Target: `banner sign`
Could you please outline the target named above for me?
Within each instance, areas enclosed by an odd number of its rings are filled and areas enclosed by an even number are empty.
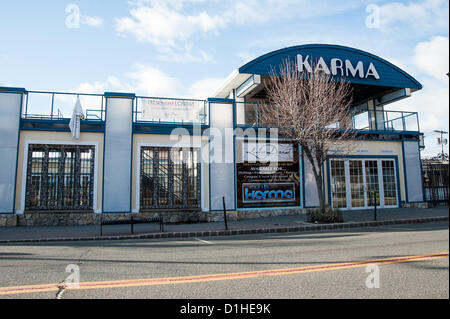
[[[266,143],[246,142],[242,141],[237,148],[240,156],[242,160],[236,163],[237,185],[237,208],[282,207],[296,207],[300,206],[300,183],[299,152],[297,147],[291,143]]]
[[[149,120],[161,120],[176,121],[195,122],[200,120],[200,112],[205,106],[205,101],[179,100],[161,99],[141,98],[142,108],[142,118]]]
[[[256,162],[258,161],[263,162],[292,162],[294,157],[293,144],[265,143],[245,143],[243,149],[243,160],[249,162]]]

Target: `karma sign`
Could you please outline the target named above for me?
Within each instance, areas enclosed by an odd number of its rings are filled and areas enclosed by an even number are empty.
[[[295,183],[270,183],[268,184],[243,184],[243,203],[261,203],[284,202],[296,202],[295,189]]]

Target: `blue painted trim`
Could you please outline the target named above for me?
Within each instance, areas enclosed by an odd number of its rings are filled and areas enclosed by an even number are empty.
[[[181,98],[177,98],[159,97],[155,97],[139,96],[135,96],[137,100],[138,99],[151,99],[164,100],[168,100],[185,101],[192,101],[203,102],[207,102],[207,100],[199,99],[193,99]]]
[[[133,93],[125,93],[109,92],[105,92],[104,95],[105,97],[110,98],[131,98],[133,99],[137,96]]]
[[[328,204],[331,208],[332,204],[331,187],[331,180],[330,163],[330,159],[331,158],[327,157],[326,162],[327,170],[326,168],[327,174],[327,178],[328,182],[327,186],[328,194],[327,193],[328,200]]]
[[[247,208],[238,208],[235,210],[240,211],[244,211],[267,210],[265,211],[270,210],[287,209],[302,209],[302,207],[300,206],[284,206],[280,207],[265,207]]]
[[[105,178],[104,180],[105,172],[105,156],[106,136],[106,126],[108,114],[108,97],[107,99],[105,95],[105,130],[103,136],[103,145],[102,172],[102,206],[101,208],[102,214],[105,214],[104,209],[104,192]]]
[[[403,139],[401,143],[402,147],[402,151],[403,167],[404,180],[405,192],[405,199],[406,203],[409,203],[408,194],[408,186],[406,168],[406,161],[405,152],[404,143]]]
[[[0,87],[0,93],[27,93],[27,90],[25,88],[11,87]]]
[[[322,177],[322,187],[323,199],[326,205],[326,199],[325,182],[325,172],[324,165],[322,162],[321,167],[322,173],[321,171]],[[319,204],[320,202],[320,197],[319,199]]]
[[[419,156],[420,166],[421,176],[421,180],[422,198],[422,202],[425,202],[425,189],[423,183],[424,178],[423,173],[423,165],[421,156],[421,152],[420,141],[418,141]]]
[[[363,134],[367,134],[388,135],[396,135],[400,136],[405,135],[419,135],[424,133],[417,131],[402,131],[380,130],[351,130],[350,133]],[[260,128],[269,128],[267,127],[255,125],[238,124],[235,126],[243,129],[252,128],[256,130]],[[359,138],[352,138],[348,140],[381,140],[385,141],[390,139],[379,139]]]
[[[17,147],[16,152],[16,161],[14,178],[13,203],[13,208],[12,214],[15,214],[16,209],[16,203],[17,183],[18,162],[19,156],[20,137],[21,127],[21,122],[20,124],[23,108],[23,100],[25,92],[25,90],[21,95],[21,99],[19,116],[18,123]]]
[[[132,193],[133,187],[133,161],[134,155],[133,157],[134,146],[133,117],[133,111],[135,107],[136,100],[134,97],[132,101],[131,120],[131,145],[130,164],[130,214],[134,213],[133,212],[132,206],[133,198],[133,191]],[[136,188],[135,192],[137,193],[138,191]],[[141,178],[137,176],[136,176],[136,178]],[[137,168],[136,171],[137,173]]]
[[[397,181],[397,199],[398,207],[401,207],[402,204],[401,193],[399,169],[399,161],[398,156],[394,156],[396,157],[395,160],[396,175]]]
[[[300,144],[297,144],[299,160],[299,175],[300,181],[299,185],[300,189],[300,207],[301,207],[305,206],[303,205],[304,199],[303,182],[304,176],[303,178],[302,161],[302,155],[303,157],[302,150]]]
[[[208,207],[209,205],[208,210],[211,211],[211,155],[210,148],[211,150],[210,144],[211,140],[210,136],[210,132],[208,129],[208,180],[209,178],[208,191],[209,198]],[[211,108],[211,104],[208,100],[208,124],[210,125]]]
[[[304,158],[304,154],[303,147],[301,147],[301,162],[302,180],[301,179],[302,184],[303,202],[301,206],[303,206],[305,209],[306,207],[306,201],[305,184],[305,171]]]
[[[390,159],[398,157],[397,155],[330,155],[327,157],[332,158],[357,158],[361,159],[368,158],[375,158],[386,159]]]
[[[174,129],[181,128],[188,130],[188,134],[195,135],[203,134],[205,130],[210,127],[207,125],[199,125],[195,126],[196,128],[200,127],[200,132],[197,132],[192,124],[188,125],[188,124],[181,125],[181,124],[175,125],[177,124],[155,124],[149,125],[146,123],[138,123],[133,123],[133,133],[138,134],[153,134],[166,135],[170,135]]]
[[[236,136],[237,135],[233,134],[233,159],[234,177],[233,175],[234,181],[234,205],[234,210],[238,209],[237,208],[237,171],[236,164],[237,166],[236,159]],[[234,100],[233,102],[232,108],[233,116],[233,127],[235,127],[236,123],[236,104]],[[236,92],[233,88],[233,97],[235,97]]]
[[[69,124],[71,119],[52,119],[54,120],[48,119],[37,119],[25,118],[20,120],[23,123],[44,124]],[[82,125],[104,125],[105,122],[100,120],[81,120],[80,123]]]
[[[62,128],[28,128],[22,127],[21,130],[24,131],[40,131],[59,132],[70,132],[70,129]],[[80,129],[80,132],[85,133],[104,133],[104,128],[96,130],[94,129]]]
[[[212,102],[229,103],[234,103],[235,101],[234,99],[222,98],[208,98],[207,102]]]
[[[247,63],[238,69],[238,73],[255,73],[248,70],[254,66],[254,65],[262,62],[267,59],[276,55],[286,54],[286,55],[292,51],[297,51],[303,49],[318,49],[327,50],[331,49],[350,52],[354,54],[361,55],[373,60],[375,60],[391,68],[395,71],[399,73],[413,83],[414,85],[413,89],[421,90],[424,87],[419,82],[410,75],[396,66],[385,60],[373,54],[357,49],[349,47],[339,45],[323,44],[309,44],[307,45],[301,45],[285,48],[268,53],[257,58]],[[363,81],[355,81],[355,83],[366,83]]]

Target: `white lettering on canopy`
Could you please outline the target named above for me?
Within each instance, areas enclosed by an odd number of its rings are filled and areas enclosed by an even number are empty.
[[[365,79],[372,77],[377,80],[379,80],[380,76],[373,63],[370,63],[367,69],[362,61],[357,61],[356,66],[347,58],[344,63],[341,59],[335,58],[331,59],[330,64],[330,68],[322,56],[321,56],[316,64],[316,70],[322,71],[326,74],[331,74],[334,76],[342,76]],[[312,68],[310,62],[311,58],[308,54],[305,58],[299,53],[297,56],[297,67],[299,72],[301,73],[305,72],[312,73]]]
[[[142,98],[142,118],[144,119],[174,121],[197,122],[200,118],[200,111],[204,108],[205,104],[203,101],[181,100],[162,99]]]

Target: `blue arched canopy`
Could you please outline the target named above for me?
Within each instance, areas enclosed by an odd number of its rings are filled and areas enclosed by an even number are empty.
[[[329,70],[335,79],[339,79],[342,75],[348,81],[353,84],[366,85],[389,88],[408,88],[413,91],[422,89],[422,85],[409,74],[387,61],[379,57],[364,51],[344,46],[323,44],[310,44],[291,47],[278,50],[264,55],[246,64],[238,69],[239,73],[250,74],[256,74],[264,76],[272,75],[273,71],[278,72],[281,66],[286,60],[295,61],[307,71],[309,65],[314,64]]]

